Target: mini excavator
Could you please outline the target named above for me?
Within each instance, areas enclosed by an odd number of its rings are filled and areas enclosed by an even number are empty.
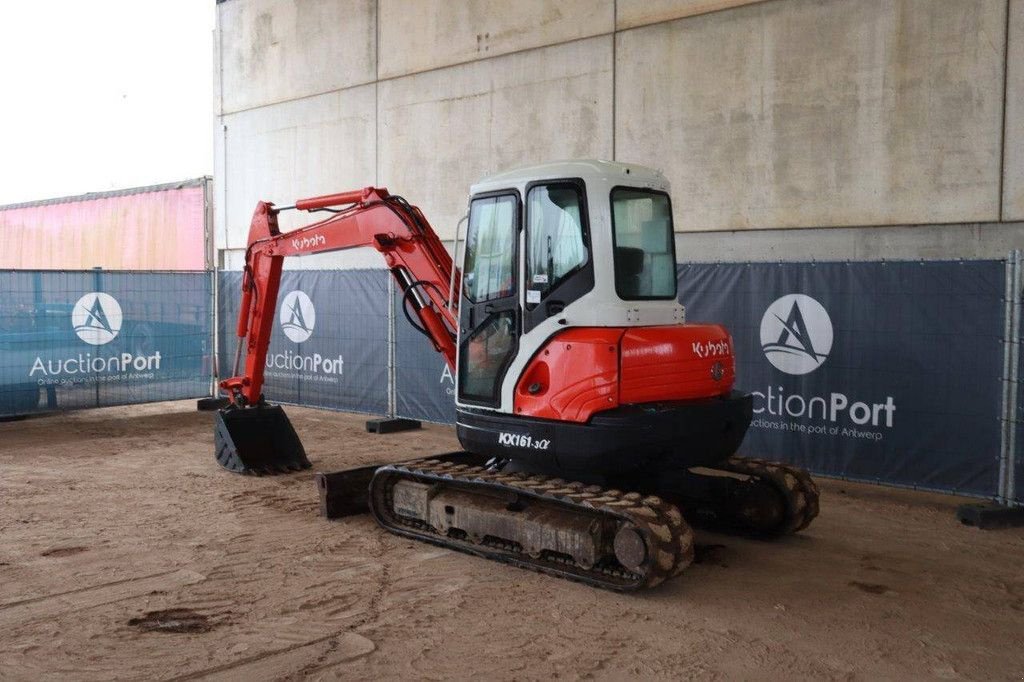
[[[735,456],[752,418],[752,396],[734,390],[733,340],[722,325],[688,323],[677,299],[675,242],[668,182],[661,173],[638,165],[600,161],[570,161],[529,167],[488,177],[471,187],[462,269],[458,268],[420,210],[383,188],[370,188],[300,200],[287,208],[260,201],[252,219],[246,253],[233,376],[220,382],[230,401],[216,416],[216,457],[223,468],[243,474],[281,473],[310,467],[302,444],[280,406],[267,404],[261,390],[284,258],[368,246],[380,252],[396,282],[409,320],[445,359],[456,378],[456,432],[464,451],[373,467],[364,498],[377,522],[392,533],[621,592],[652,587],[682,572],[695,558],[691,521],[764,537],[777,537],[803,530],[818,514],[818,492],[807,472],[789,465]],[[283,210],[331,212],[325,219],[284,234],[276,218]]]

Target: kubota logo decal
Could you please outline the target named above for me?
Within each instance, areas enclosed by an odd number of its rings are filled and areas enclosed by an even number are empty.
[[[833,344],[833,327],[827,311],[818,301],[804,294],[789,294],[774,301],[765,312],[760,325],[760,339],[763,352],[774,367],[787,374],[798,375],[806,374],[818,368],[827,358]]]
[[[281,305],[279,320],[285,334],[292,342],[301,343],[309,339],[315,326],[316,318],[315,308],[310,298],[302,290],[295,290],[285,296]]]
[[[121,329],[123,317],[121,307],[115,298],[108,294],[100,292],[91,292],[81,297],[74,306],[72,312],[72,322],[75,332],[82,341],[92,345],[103,345],[113,340]]]
[[[326,244],[326,239],[322,234],[318,234],[311,237],[307,237],[295,238],[291,240],[293,248],[300,250],[322,246]]]

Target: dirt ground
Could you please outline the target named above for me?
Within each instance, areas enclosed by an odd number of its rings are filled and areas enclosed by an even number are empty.
[[[733,679],[1024,678],[1024,529],[982,532],[955,523],[955,498],[822,481],[822,515],[805,533],[773,544],[699,532],[700,560],[684,576],[642,595],[617,595],[387,535],[367,516],[338,521],[319,519],[312,472],[263,479],[230,475],[212,460],[212,414],[195,412],[193,401],[97,410],[0,424],[0,679],[397,679],[686,678]],[[439,427],[385,436],[367,435],[362,416],[288,408],[317,471],[457,448],[451,429]]]

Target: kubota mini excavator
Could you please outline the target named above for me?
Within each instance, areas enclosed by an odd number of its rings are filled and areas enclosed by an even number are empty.
[[[228,470],[244,473],[271,473],[309,467],[302,445],[280,406],[267,405],[261,391],[284,257],[371,246],[382,253],[414,323],[444,357],[456,376],[457,434],[465,452],[376,467],[366,495],[372,514],[390,532],[622,592],[656,585],[686,568],[694,558],[694,537],[686,518],[770,537],[802,530],[818,515],[818,492],[807,472],[791,466],[734,456],[752,418],[752,396],[734,391],[733,339],[719,324],[688,324],[677,296],[673,225],[668,183],[661,173],[634,164],[578,160],[530,167],[489,177],[472,187],[461,272],[418,208],[378,187],[301,200],[285,209],[260,201],[252,219],[245,262],[234,376],[220,383],[232,402],[217,415],[216,459]],[[289,209],[333,212],[330,217],[286,234],[278,230],[277,215]],[[243,340],[247,340],[243,371],[239,372]]]

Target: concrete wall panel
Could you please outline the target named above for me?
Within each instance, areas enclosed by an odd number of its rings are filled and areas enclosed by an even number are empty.
[[[845,0],[791,0],[765,3],[623,32],[617,36],[616,111],[616,158],[662,167],[674,185],[677,229],[692,230],[988,221],[998,219],[1003,59],[1006,3],[1001,0],[909,0],[849,2]]]
[[[250,220],[257,201],[268,200],[280,205],[288,205],[300,198],[364,187],[375,183],[375,83],[355,88],[224,116],[224,124],[227,128],[222,146],[226,153],[221,185],[227,188],[223,213],[217,218],[226,224],[217,234],[224,237],[217,248],[245,248]],[[312,222],[323,215],[289,211],[280,215],[280,224],[284,230]]]
[[[452,239],[457,222],[465,212],[469,185],[486,175],[520,165],[564,158],[609,157],[611,153],[612,105],[612,37],[605,36],[386,81],[379,84],[380,183],[422,208],[441,238]]]
[[[1003,220],[1024,220],[1024,0],[1011,0],[1009,23],[1009,44],[1007,81],[1005,143],[1003,190]]]
[[[614,2],[609,0],[461,0],[454,2],[448,0],[381,0],[379,78],[388,78],[509,53],[612,32],[614,28]]]
[[[617,7],[616,28],[620,30],[712,12],[762,2],[767,0],[618,0]]]
[[[846,227],[748,230],[729,232],[686,232],[676,234],[676,251],[679,262],[807,261],[886,260],[1001,259],[1010,251],[1024,244],[1024,222],[1006,223],[976,223],[945,225]]]
[[[223,107],[225,113],[327,92],[345,87],[372,82],[375,78],[376,5],[374,0],[246,0],[218,4],[220,31]]]

